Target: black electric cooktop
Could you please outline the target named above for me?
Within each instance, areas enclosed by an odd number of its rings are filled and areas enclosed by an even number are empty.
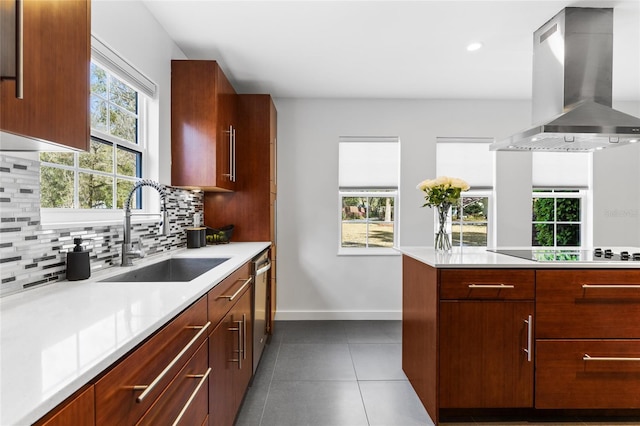
[[[636,261],[640,263],[640,253],[629,253],[628,251],[614,252],[614,250],[597,248],[593,250],[569,249],[556,249],[534,248],[532,249],[488,249],[488,251],[529,260],[540,262],[589,262]]]

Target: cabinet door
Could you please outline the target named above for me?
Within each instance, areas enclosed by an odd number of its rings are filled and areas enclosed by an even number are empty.
[[[440,306],[440,408],[478,408],[533,407],[533,365],[531,316],[534,311],[534,303],[526,301],[519,302],[503,301],[441,301]]]
[[[216,73],[216,100],[217,104],[216,109],[218,125],[217,129],[216,158],[216,168],[217,172],[216,181],[218,187],[229,190],[235,190],[238,178],[237,143],[237,94],[221,69],[217,66]]]
[[[34,424],[34,426],[65,426],[73,424],[88,426],[95,424],[94,395],[94,387],[91,386],[67,403],[61,405],[63,406],[56,409],[44,418]]]
[[[0,85],[0,128],[5,131],[62,145],[76,149],[87,150],[89,142],[89,77],[90,55],[90,2],[86,0],[54,0],[50,1],[23,1],[23,65],[23,99],[16,99],[16,80],[1,80]]]
[[[232,156],[233,129],[235,129],[237,94],[215,61],[183,60],[172,60],[171,92],[172,128],[172,186],[200,188],[209,191],[229,191],[235,189],[235,184],[232,180],[233,168]]]
[[[210,426],[232,426],[252,374],[252,338],[251,315],[251,289],[248,289],[219,324],[209,338],[209,346],[210,365],[212,369],[209,400],[210,420]]]

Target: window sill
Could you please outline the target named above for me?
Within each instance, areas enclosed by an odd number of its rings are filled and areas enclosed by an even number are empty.
[[[41,209],[41,230],[51,230],[71,228],[122,225],[124,222],[124,214],[123,210],[87,210],[65,209]],[[135,212],[131,223],[152,223],[157,222],[161,219],[157,213],[141,213]]]
[[[340,256],[398,256],[402,254],[394,248],[374,248],[376,249],[368,248],[339,248],[337,255]]]

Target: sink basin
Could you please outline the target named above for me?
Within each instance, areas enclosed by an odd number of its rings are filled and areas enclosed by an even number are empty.
[[[101,280],[102,282],[187,282],[192,280],[228,260],[230,258],[172,258],[163,261],[117,275],[113,277]]]

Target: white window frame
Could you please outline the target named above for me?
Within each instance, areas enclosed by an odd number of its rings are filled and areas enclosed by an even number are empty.
[[[90,129],[91,136],[113,144],[114,148],[114,166],[113,173],[86,170],[79,168],[79,152],[74,152],[74,167],[42,162],[41,164],[48,167],[55,167],[75,171],[74,205],[78,206],[78,172],[85,172],[109,176],[117,180],[117,166],[115,159],[117,146],[141,153],[141,176],[134,178],[135,180],[147,178],[149,169],[148,159],[151,157],[148,153],[149,144],[148,137],[149,116],[148,111],[150,99],[143,90],[133,86],[109,66],[98,60],[94,56],[91,60],[107,72],[129,86],[138,93],[137,129],[138,133],[137,144],[117,137],[92,128]],[[114,207],[110,209],[53,208],[40,208],[41,222],[46,227],[66,226],[73,224],[119,223],[123,220],[124,214],[122,209]],[[142,205],[140,212],[152,215],[159,213],[159,202],[153,202],[157,197],[149,191],[142,191],[141,197]],[[155,217],[149,217],[148,221],[154,221]]]
[[[576,224],[576,222],[569,222],[557,221],[554,217],[554,221],[544,221],[541,223],[550,223],[554,225],[554,246],[533,246],[554,249],[569,249],[584,247],[588,238],[587,233],[586,221],[587,214],[588,190],[581,188],[566,188],[558,187],[556,188],[542,187],[532,189],[549,192],[532,192],[532,204],[534,198],[576,198],[581,200],[580,205],[580,245],[576,246],[557,246],[557,230],[556,228],[558,224]],[[531,220],[532,233],[533,231],[533,225],[538,222]],[[558,191],[565,191],[570,190],[577,192],[555,192]],[[533,234],[532,236],[532,244],[533,242]]]
[[[338,255],[364,255],[369,256],[374,255],[400,255],[400,253],[394,248],[398,246],[399,230],[399,223],[397,219],[399,214],[399,193],[397,189],[359,189],[355,190],[339,189],[338,200]],[[374,197],[389,198],[393,198],[394,205],[393,218],[391,222],[393,225],[393,247],[342,247],[342,208],[343,210],[342,199],[345,197],[366,197],[370,198]],[[367,230],[367,236],[370,234]],[[366,223],[370,223],[367,219]]]
[[[466,246],[462,244],[464,231],[463,233],[462,227],[464,223],[462,219],[462,215],[460,215],[460,220],[455,222],[451,218],[451,225],[459,224],[461,228],[460,237],[460,243],[452,246],[457,247],[488,247],[492,246],[492,239],[491,239],[493,223],[492,200],[492,192],[489,190],[471,190],[462,193],[460,201],[461,203],[463,198],[487,198],[488,205],[487,206],[487,218],[486,222],[481,222],[477,221],[473,223],[486,223],[487,227],[487,245],[483,246]],[[434,221],[438,221],[437,213],[434,213]]]

